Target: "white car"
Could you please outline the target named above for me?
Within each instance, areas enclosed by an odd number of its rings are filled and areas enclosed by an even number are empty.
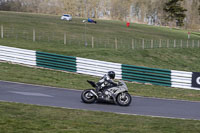
[[[61,20],[65,20],[70,21],[72,20],[72,16],[68,14],[64,14],[61,18]]]

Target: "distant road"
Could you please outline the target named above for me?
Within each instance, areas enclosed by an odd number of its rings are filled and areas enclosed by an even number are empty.
[[[88,110],[95,111],[112,112],[117,113],[139,115],[150,116],[163,117],[172,118],[191,119],[200,120],[200,102],[195,102],[176,100],[161,99],[153,98],[137,97],[133,96],[132,104],[128,107],[122,107],[117,105],[109,104],[98,103],[92,104],[86,104],[82,102],[80,96],[82,91],[59,88],[50,87],[33,85],[20,83],[8,82],[4,81],[0,81],[0,101],[19,102],[19,103],[32,104],[48,106],[60,107],[78,109]]]

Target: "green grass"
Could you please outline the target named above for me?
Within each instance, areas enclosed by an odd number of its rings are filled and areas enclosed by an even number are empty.
[[[90,35],[94,35],[93,33],[97,34],[99,36],[103,36],[108,35],[112,36],[129,37],[129,36],[137,38],[147,38],[151,39],[155,38],[160,39],[164,38],[171,39],[187,39],[187,35],[188,31],[179,29],[163,27],[155,26],[151,26],[143,24],[131,23],[131,25],[128,29],[126,26],[126,22],[117,21],[109,20],[97,20],[98,24],[87,24],[88,28],[87,28],[89,36]],[[73,22],[68,22],[60,20],[60,15],[35,14],[27,13],[5,12],[1,11],[0,14],[2,16],[1,23],[7,26],[11,26],[20,28],[24,29],[29,28],[36,28],[40,30],[51,31],[51,30],[62,31],[66,31],[75,34],[73,33],[78,32],[80,34],[84,32],[84,23],[81,21],[88,18],[73,18]],[[191,34],[195,33],[198,35],[191,35],[191,39],[197,39],[199,35],[197,32],[191,32]]]
[[[104,20],[97,20],[98,24],[88,24],[87,27],[87,36],[102,37],[100,38],[107,37],[114,37],[127,39],[130,38],[135,38],[156,39],[187,39],[187,32],[189,31],[171,28],[159,27],[152,26],[141,24],[131,23],[131,25],[128,29],[125,22],[118,21]],[[45,32],[67,32],[67,34],[72,34],[73,36],[80,37],[83,35],[85,27],[84,23],[81,21],[86,18],[73,18],[73,22],[68,22],[60,20],[61,16],[49,15],[39,14],[23,13],[9,12],[5,12],[1,11],[0,14],[1,19],[0,20],[0,24],[3,24],[5,28],[8,28],[21,31],[27,29],[31,30],[35,27],[36,31]],[[192,32],[191,37],[191,39],[198,39],[200,38],[198,34],[192,34],[197,32]]]
[[[101,42],[96,40],[101,38],[112,39],[117,38],[129,43],[132,38],[141,39],[141,38],[158,40],[161,39],[181,40],[187,39],[187,31],[183,30],[173,29],[137,24],[131,24],[130,28],[125,27],[125,23],[118,21],[97,20],[98,25],[90,24],[87,25],[87,36],[89,40],[94,35],[95,41],[95,48],[91,49],[91,41],[86,49],[83,45],[84,43],[84,25],[81,18],[74,18],[72,22],[65,22],[60,20],[60,16],[24,13],[6,12],[0,11],[0,25],[4,25],[5,34],[4,39],[0,39],[0,45],[16,47],[54,53],[72,56],[82,57],[134,65],[177,70],[192,71],[196,71],[200,72],[200,54],[199,56],[200,49],[195,48],[173,49],[162,48],[160,49],[134,50],[128,49],[125,45],[119,50],[114,50],[114,42],[110,40],[110,46],[106,45],[107,48],[103,48],[105,41]],[[50,133],[60,133],[64,132],[71,133],[89,133],[93,132],[108,133],[123,133],[127,132],[146,133],[200,133],[200,122],[192,120],[185,120],[145,117],[141,116],[119,115],[118,114],[76,110],[56,108],[43,107],[32,105],[0,102],[0,132],[17,133],[35,132]],[[0,80],[4,80],[43,85],[83,90],[91,87],[86,82],[87,79],[97,81],[99,78],[86,75],[81,75],[73,73],[67,73],[45,69],[32,68],[13,64],[4,63],[0,62]],[[140,84],[127,83],[130,93],[134,95],[150,97],[169,98],[196,101],[200,101],[200,91],[190,90]],[[63,45],[63,33],[67,32],[67,39],[74,37],[73,41],[67,41],[67,45]],[[199,32],[191,32],[191,39],[200,39]],[[33,28],[36,30],[36,43],[31,40]],[[27,32],[24,36],[24,31]],[[44,37],[39,39],[39,36]]]
[[[4,80],[11,81],[27,83],[43,85],[58,87],[74,89],[78,89],[81,90],[91,88],[91,86],[85,81],[88,80],[92,80],[96,82],[100,79],[99,78],[86,75],[71,73],[66,73],[64,72],[45,69],[32,68],[23,66],[5,63],[0,63],[0,80]],[[128,87],[131,94],[137,96],[153,97],[162,98],[178,99],[196,101],[200,101],[200,91],[193,90],[189,90],[177,88],[163,87],[161,86],[149,85],[130,83],[127,82]]]
[[[83,57],[87,58],[107,61],[133,65],[150,67],[155,68],[160,68],[173,70],[194,71],[200,72],[200,64],[200,48],[191,48],[193,46],[189,46],[190,48],[167,48],[147,49],[143,50],[141,49],[133,50],[125,45],[121,45],[119,49],[117,50],[114,49],[114,40],[110,40],[110,44],[104,41],[100,41],[101,44],[95,43],[95,48],[91,49],[91,42],[89,42],[89,47],[84,47],[84,32],[85,26],[82,22],[83,18],[74,18],[72,22],[61,21],[59,16],[39,14],[22,13],[8,12],[4,12],[0,11],[0,25],[2,24],[4,26],[5,34],[3,39],[0,39],[0,45],[3,45],[28,49],[36,50],[72,56]],[[140,24],[131,24],[130,28],[125,27],[125,23],[119,21],[97,20],[99,24],[88,24],[87,35],[91,40],[91,36],[93,36],[99,40],[101,38],[122,38],[125,40],[121,44],[125,43],[133,38],[137,38],[155,39],[159,40],[160,39],[187,39],[187,31],[183,30],[173,29],[163,27],[159,27]],[[66,45],[63,44],[63,36],[64,32],[67,32],[67,40],[69,36],[75,38],[71,40],[68,40]],[[31,40],[32,35],[32,28],[36,29],[36,43]],[[192,32],[191,39],[200,39],[199,33]],[[27,31],[31,31],[27,35],[28,39],[23,37],[23,30]],[[13,31],[7,36],[6,30]],[[39,36],[43,36],[44,33],[44,37],[39,40],[37,38]],[[47,39],[47,35],[49,35],[49,42]],[[119,39],[117,43],[121,43]],[[106,48],[101,47],[106,45]],[[16,39],[16,33],[18,34]],[[195,40],[195,45],[197,43]]]
[[[57,108],[36,106],[37,105],[27,105],[23,104],[13,103],[0,102],[0,132],[3,133],[36,133],[34,132],[41,133],[101,133],[135,133],[133,132],[140,133],[200,133],[200,121],[190,120],[171,119],[165,118],[157,118],[141,116],[122,115],[118,114],[88,111],[84,111],[78,110]]]

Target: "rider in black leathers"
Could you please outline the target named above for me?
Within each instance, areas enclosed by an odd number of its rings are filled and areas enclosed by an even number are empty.
[[[97,82],[98,89],[97,92],[101,90],[105,90],[110,88],[113,87],[117,86],[117,82],[116,84],[113,80],[115,79],[115,72],[114,71],[110,71],[102,77],[99,81],[100,82]]]

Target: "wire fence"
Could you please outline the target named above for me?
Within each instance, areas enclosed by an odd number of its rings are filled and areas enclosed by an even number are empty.
[[[18,30],[14,28],[4,28],[2,24],[1,27],[1,39],[6,38],[10,38],[18,40],[23,39],[23,40],[27,40],[35,42],[44,42],[60,44],[71,45],[79,47],[99,48],[103,48],[122,49],[145,49],[166,48],[199,48],[200,46],[200,40],[175,40],[177,39],[171,40],[169,39],[165,40],[159,39],[161,40],[146,39],[126,38],[128,39],[113,37],[96,37],[91,35],[83,34],[71,34],[64,32],[55,32],[53,31],[49,32],[41,31],[33,29],[28,29]]]

